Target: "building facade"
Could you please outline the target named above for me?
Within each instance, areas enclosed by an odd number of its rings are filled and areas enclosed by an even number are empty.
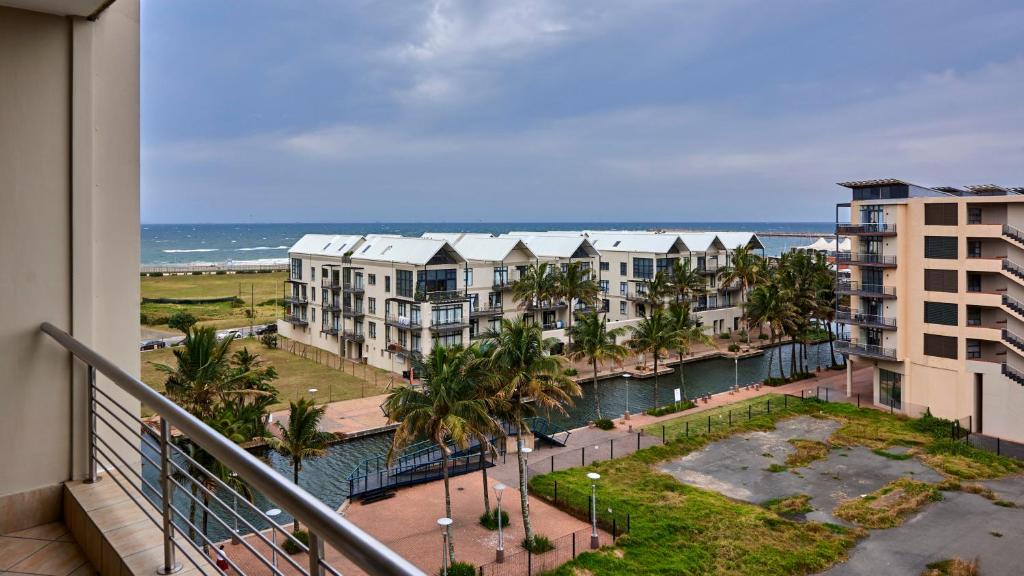
[[[849,358],[848,375],[858,365],[872,366],[874,403],[916,416],[927,409],[937,416],[953,419],[968,418],[973,431],[1024,442],[1024,428],[1019,423],[1019,413],[1024,407],[1024,290],[1024,197],[1021,190],[990,185],[959,188],[926,188],[895,179],[840,183],[851,190],[852,200],[839,206],[850,208],[850,223],[837,223],[837,235],[853,238],[852,251],[837,256],[850,266],[850,278],[837,282],[837,291],[843,299],[837,309],[837,321],[845,325],[845,336],[839,348]]]

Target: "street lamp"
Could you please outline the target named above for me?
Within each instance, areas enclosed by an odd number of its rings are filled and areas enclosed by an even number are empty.
[[[734,357],[734,384],[735,388],[738,388],[738,355]]]
[[[277,568],[277,556],[276,533],[278,525],[275,518],[281,514],[281,509],[273,508],[266,511],[266,515],[269,517],[272,524],[271,530],[273,546],[272,547],[272,564],[275,569]]]
[[[238,528],[237,492],[236,490],[232,488],[233,506],[233,526],[232,543],[236,545],[240,543]],[[229,476],[234,479],[238,477],[237,473],[230,471]]]
[[[494,486],[497,505],[496,514],[497,522],[498,540],[496,554],[496,562],[500,563],[504,562],[503,532],[502,527],[502,519],[501,502],[503,491],[507,488],[502,482]]]
[[[631,375],[627,372],[622,375],[626,383],[625,405],[626,404],[624,416],[624,420],[630,420],[629,401],[629,382]]]
[[[319,390],[316,388],[312,388],[308,389],[308,391],[312,396],[313,405],[314,404],[316,403],[316,394]]]
[[[600,476],[597,472],[591,472],[586,475],[592,481],[591,510],[592,533],[591,536],[591,549],[597,549],[599,546],[599,539],[597,531],[596,497],[596,483]]]
[[[528,469],[528,460],[529,454],[534,450],[531,448],[526,446],[522,446],[518,449],[524,456],[524,467]],[[524,496],[528,498],[528,485],[524,483],[523,488],[524,492]]]
[[[437,523],[442,529],[443,542],[442,555],[442,576],[447,576],[448,562],[448,542],[450,526],[453,522],[452,518],[445,517],[437,519]]]

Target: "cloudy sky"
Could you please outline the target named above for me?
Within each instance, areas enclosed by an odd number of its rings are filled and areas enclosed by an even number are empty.
[[[142,217],[144,222],[608,221],[825,221],[845,196],[835,181],[896,176],[925,185],[995,183],[1024,186],[1024,3],[1019,1],[873,0],[630,0],[372,1],[144,0],[142,34]]]

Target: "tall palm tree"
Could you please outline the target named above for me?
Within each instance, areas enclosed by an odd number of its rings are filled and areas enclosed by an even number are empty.
[[[319,425],[325,411],[325,406],[316,406],[311,399],[302,398],[290,404],[290,411],[287,426],[277,424],[281,438],[273,437],[268,439],[269,445],[281,455],[291,459],[293,470],[293,483],[299,485],[299,475],[305,459],[321,457],[325,454],[328,444],[335,436],[320,430]],[[293,527],[295,532],[299,530],[299,520],[295,518]]]
[[[757,286],[753,289],[745,306],[745,315],[755,324],[769,327],[769,345],[774,345],[777,340],[782,337],[790,312],[791,305],[788,300],[788,296],[776,277],[772,275],[766,282]],[[772,378],[772,371],[773,355],[769,352],[768,378]],[[779,347],[780,378],[785,378],[782,365],[781,347]]]
[[[652,353],[654,360],[654,377],[655,409],[660,408],[660,402],[658,380],[658,369],[660,356],[668,351],[677,348],[678,330],[672,323],[666,313],[661,309],[655,309],[649,317],[641,319],[638,323],[630,327],[631,337],[627,344],[634,351],[644,353]]]
[[[166,395],[199,419],[207,421],[214,416],[218,405],[225,398],[225,390],[246,376],[244,372],[232,371],[229,354],[232,337],[219,340],[214,329],[209,327],[192,327],[186,334],[181,346],[175,347],[173,351],[176,363],[174,367],[163,364],[153,364],[157,370],[167,375],[165,387]]]
[[[607,319],[601,317],[595,312],[583,315],[577,324],[570,332],[575,338],[569,357],[574,360],[585,358],[591,362],[593,370],[593,383],[597,418],[602,419],[601,406],[598,384],[598,365],[610,360],[620,361],[628,355],[627,348],[617,343],[617,338],[623,335],[625,331],[621,328],[607,329]]]
[[[670,278],[664,271],[658,271],[652,279],[645,280],[643,284],[644,294],[644,301],[649,308],[648,316],[663,308],[665,298],[671,293],[673,287],[671,285]]]
[[[570,347],[572,343],[572,324],[574,312],[574,302],[579,301],[591,307],[595,305],[600,293],[600,286],[593,278],[592,270],[585,268],[581,262],[569,262],[564,269],[556,274],[554,291],[556,296],[565,299],[568,304],[567,332]]]
[[[693,345],[701,344],[717,348],[717,344],[713,338],[705,332],[699,320],[695,319],[692,315],[688,304],[682,303],[672,303],[668,310],[668,318],[678,333],[675,349],[679,355],[680,362],[678,368],[683,400],[689,400],[685,384],[683,357],[690,353]]]
[[[479,393],[479,358],[475,351],[461,346],[445,347],[434,347],[423,363],[424,386],[420,388],[397,387],[384,402],[384,409],[390,420],[399,422],[388,457],[389,464],[412,442],[426,438],[436,445],[440,451],[445,494],[445,517],[452,517],[449,470],[451,453],[455,450],[466,450],[475,439],[482,450],[491,448],[489,437],[497,427]],[[455,561],[454,544],[448,527],[448,554],[450,563]]]
[[[700,295],[706,291],[706,282],[701,271],[692,266],[691,259],[687,257],[681,260],[676,260],[673,264],[670,274],[671,278],[671,286],[675,294],[675,302],[690,302],[695,295]]]
[[[571,404],[572,398],[581,396],[580,388],[572,379],[565,375],[562,357],[551,355],[550,351],[558,342],[555,338],[544,339],[539,325],[502,319],[500,332],[493,331],[487,332],[489,363],[492,377],[500,390],[500,396],[508,401],[506,418],[517,427],[517,459],[519,475],[519,488],[526,543],[532,547],[534,535],[530,519],[526,485],[528,478],[525,457],[522,451],[524,435],[530,432],[526,421],[538,408],[553,409],[565,413],[565,405]]]
[[[557,292],[556,277],[556,270],[548,261],[530,265],[512,285],[512,296],[523,307],[539,304],[544,301],[555,297]]]
[[[740,245],[734,249],[730,259],[730,264],[720,268],[717,273],[720,284],[724,286],[738,282],[740,283],[740,307],[744,310],[747,297],[750,289],[762,280],[765,272],[763,259],[748,247]],[[744,314],[744,320],[747,344],[750,344],[750,321]]]

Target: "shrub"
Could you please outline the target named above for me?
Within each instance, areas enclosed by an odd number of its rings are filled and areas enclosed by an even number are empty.
[[[271,333],[260,335],[260,342],[267,348],[272,349],[276,349],[278,346],[278,338],[277,334]]]
[[[451,564],[448,568],[447,572],[448,576],[476,576],[476,567],[472,564],[459,561]],[[442,575],[442,572],[438,573]]]
[[[736,353],[740,351],[740,347],[737,343],[733,343],[728,346],[728,348],[729,352]]]
[[[564,369],[564,374],[567,376],[576,376],[578,373],[577,369],[572,367],[571,367]]]
[[[145,325],[151,324],[150,323],[150,319],[149,315],[143,312],[144,313],[140,313],[140,324]]]
[[[479,523],[486,528],[490,530],[496,530],[498,525],[497,522],[497,509],[494,509],[489,512],[482,513],[479,519]],[[508,527],[509,523],[509,516],[507,512],[503,510],[501,513],[501,523],[503,528]]]
[[[759,333],[758,338],[760,340],[768,340],[769,338],[769,334]]]
[[[196,324],[197,320],[195,316],[187,312],[180,311],[172,314],[167,322],[168,327],[187,333],[190,328]]]
[[[661,416],[687,410],[697,405],[692,400],[687,400],[682,402],[674,403],[663,406],[656,409],[651,409],[646,411],[647,414],[653,416]]]
[[[285,539],[281,546],[284,551],[292,555],[297,554],[303,550],[291,539]],[[308,547],[309,541],[309,536],[307,531],[301,529],[292,532],[293,536],[304,545]]]
[[[541,554],[553,550],[554,546],[546,536],[535,534],[532,543],[524,538],[521,545],[524,549],[528,550],[534,554]]]
[[[609,430],[615,427],[614,421],[606,418],[601,418],[594,421],[595,428],[596,427],[603,430]]]
[[[723,332],[718,335],[719,339],[723,340],[727,340],[731,338],[731,333],[727,332]]]
[[[260,306],[284,306],[284,298],[273,298],[275,299],[265,300],[257,304]]]

